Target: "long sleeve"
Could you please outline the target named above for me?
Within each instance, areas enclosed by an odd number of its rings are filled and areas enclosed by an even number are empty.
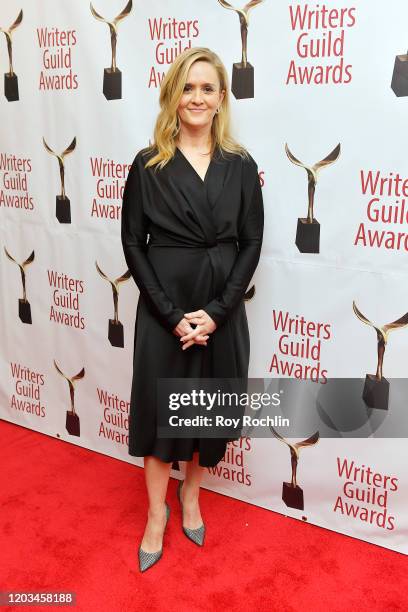
[[[246,204],[244,208],[247,212],[240,226],[238,239],[239,251],[237,258],[226,281],[221,295],[211,301],[203,308],[215,322],[218,327],[224,323],[234,309],[242,300],[259,261],[263,237],[264,215],[262,191],[255,161],[251,158],[248,162],[244,162],[242,196]]]
[[[121,238],[125,259],[134,280],[141,294],[145,298],[150,309],[167,330],[171,332],[184,316],[184,311],[176,307],[168,297],[164,291],[151,264],[146,255],[148,220],[143,209],[142,193],[140,172],[143,171],[143,161],[138,159],[139,153],[136,157],[129,171],[124,190],[122,206],[121,233]]]

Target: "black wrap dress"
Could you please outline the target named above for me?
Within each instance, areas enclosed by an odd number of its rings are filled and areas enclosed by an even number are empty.
[[[199,465],[206,467],[215,466],[225,454],[227,438],[159,438],[156,431],[156,378],[192,378],[207,377],[248,378],[250,343],[244,296],[259,261],[263,235],[264,217],[262,194],[256,161],[215,149],[204,182],[178,147],[174,157],[162,170],[143,167],[151,154],[142,149],[135,157],[126,180],[123,198],[121,236],[125,259],[140,293],[136,312],[132,384],[129,421],[129,454],[135,456],[153,455],[165,462],[192,459],[193,451],[199,450]],[[172,332],[185,314],[203,308],[218,326],[207,341],[207,346],[193,345],[182,351],[180,338]]]

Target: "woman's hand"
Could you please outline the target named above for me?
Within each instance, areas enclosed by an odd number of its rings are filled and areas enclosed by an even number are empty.
[[[189,313],[185,313],[185,318],[189,323],[196,324],[196,328],[182,335],[180,339],[183,343],[182,349],[184,350],[195,343],[203,344],[207,347],[207,342],[202,342],[202,339],[208,340],[208,335],[214,332],[217,327],[216,323],[212,319],[205,310],[200,309]]]
[[[188,334],[195,331],[191,326],[189,321],[184,317],[173,330],[174,334],[180,337],[184,337]],[[189,342],[187,347],[185,343],[182,347],[182,351],[183,350],[194,344],[199,344],[205,346],[207,346],[208,335],[197,335],[194,339]]]

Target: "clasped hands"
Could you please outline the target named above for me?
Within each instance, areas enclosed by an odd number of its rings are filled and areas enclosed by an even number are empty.
[[[217,327],[216,323],[213,320],[204,310],[201,309],[196,311],[185,313],[184,317],[176,326],[173,331],[174,334],[180,337],[180,342],[182,342],[182,350],[185,350],[194,344],[197,344],[207,346],[207,341],[209,337],[209,334],[213,333]],[[196,324],[196,328],[192,328],[191,324]]]

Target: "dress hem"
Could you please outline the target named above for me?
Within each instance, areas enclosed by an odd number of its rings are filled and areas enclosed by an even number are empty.
[[[190,457],[186,457],[169,459],[162,456],[156,453],[149,453],[145,455],[143,454],[138,454],[128,451],[129,456],[138,457],[153,456],[158,459],[165,463],[172,463],[180,461],[186,461],[184,462],[192,461],[193,458],[192,453]],[[214,467],[221,461],[222,457],[215,463],[203,465],[199,459],[198,465],[201,467]],[[199,450],[198,450],[192,452],[196,452],[199,453]]]

